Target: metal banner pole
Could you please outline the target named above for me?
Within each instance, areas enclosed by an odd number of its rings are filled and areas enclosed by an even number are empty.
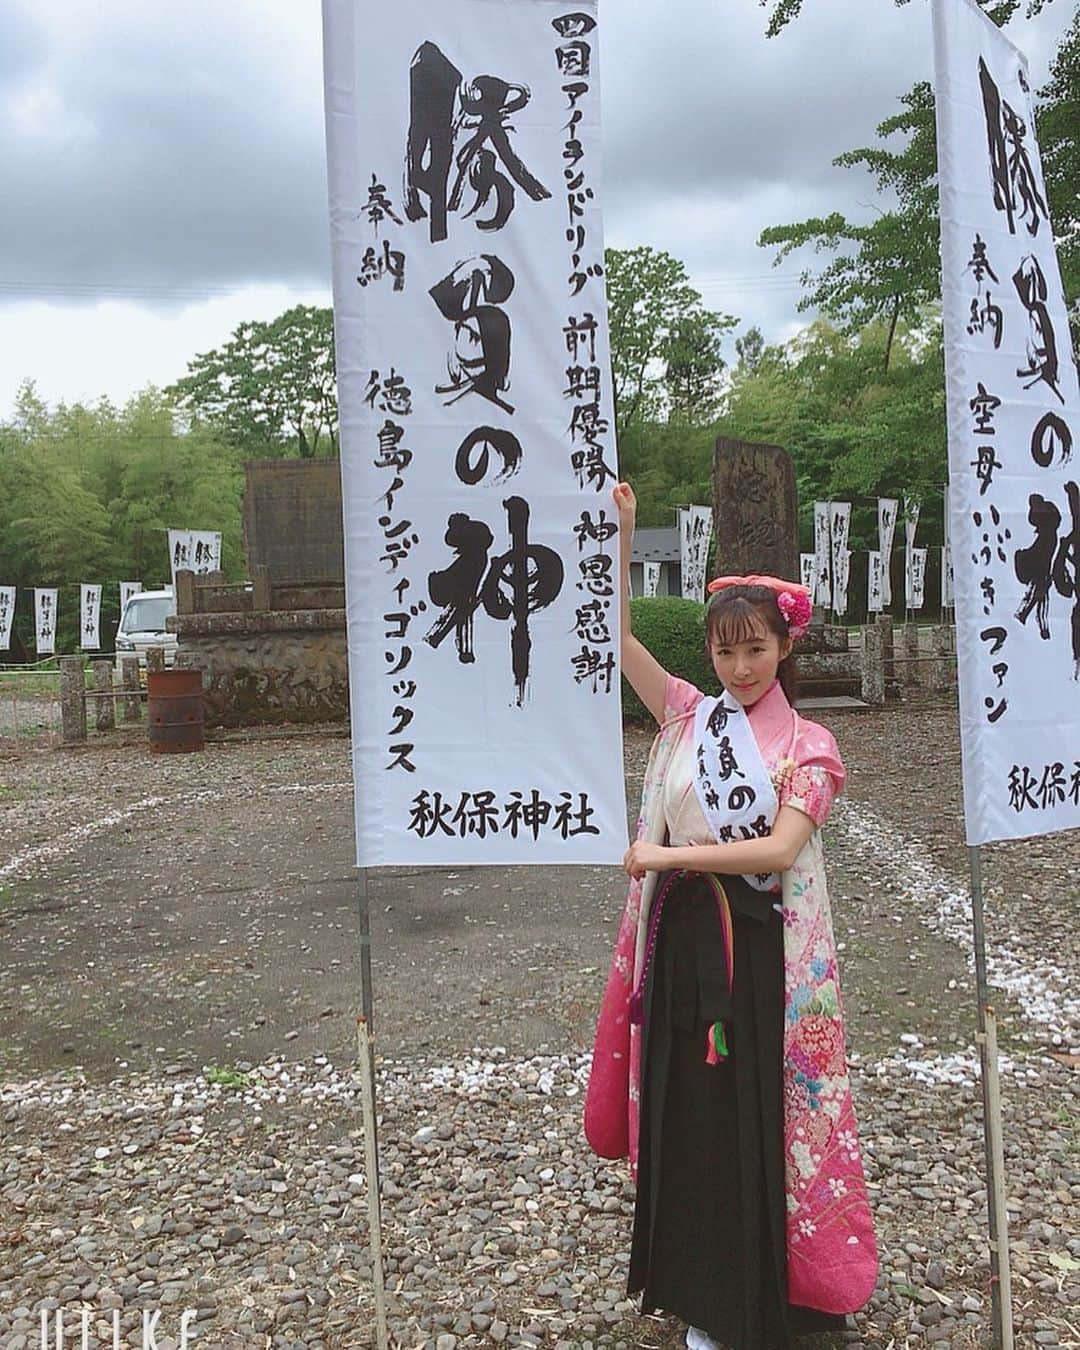
[[[358,882],[358,922],[360,953],[360,993],[361,1012],[357,1019],[357,1032],[360,1072],[370,1240],[376,1320],[376,1343],[379,1350],[389,1350],[389,1343],[382,1236],[381,1201],[377,1136],[370,925],[368,886],[368,869],[360,867]]]
[[[970,846],[969,854],[978,1014],[977,1040],[980,1056],[987,1177],[987,1189],[990,1241],[991,1290],[994,1344],[997,1350],[1013,1350],[1013,1337],[1010,1258],[996,1028],[996,1012],[990,1003],[987,978],[980,848]]]

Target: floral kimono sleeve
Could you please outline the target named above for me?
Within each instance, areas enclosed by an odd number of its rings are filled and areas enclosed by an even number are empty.
[[[802,722],[795,759],[786,761],[781,767],[777,789],[780,807],[790,806],[808,815],[819,829],[824,825],[830,813],[834,799],[843,790],[846,774],[833,734],[817,723]]]
[[[669,674],[665,691],[664,722],[669,721],[674,717],[686,714],[696,707],[703,697],[702,692],[689,682]]]

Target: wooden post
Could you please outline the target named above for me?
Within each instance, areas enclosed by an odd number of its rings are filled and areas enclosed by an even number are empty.
[[[154,646],[147,649],[147,667],[148,671],[161,671],[165,669],[165,649],[161,646]]]
[[[78,656],[62,656],[59,661],[61,673],[61,706],[63,743],[70,744],[85,742],[87,738],[85,673],[82,658]]]
[[[98,659],[91,663],[93,672],[95,692],[101,696],[96,699],[96,726],[99,731],[114,730],[116,725],[115,707],[113,697],[113,662],[108,659]]]
[[[126,657],[121,660],[122,679],[121,684],[126,693],[123,706],[123,722],[135,722],[140,720],[141,714],[141,707],[139,673],[139,663],[137,657]]]

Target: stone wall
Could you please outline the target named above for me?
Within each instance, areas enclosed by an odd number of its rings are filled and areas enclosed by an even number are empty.
[[[348,669],[344,609],[182,614],[173,620],[185,660],[202,668],[206,725],[222,727],[339,722],[348,719]]]

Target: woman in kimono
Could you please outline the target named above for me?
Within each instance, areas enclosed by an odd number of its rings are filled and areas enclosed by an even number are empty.
[[[792,646],[809,624],[812,609],[805,586],[770,577],[719,578],[711,584],[705,624],[708,649],[722,692],[716,699],[666,671],[631,632],[627,593],[636,501],[628,484],[613,490],[620,521],[623,673],[661,727],[650,757],[638,833],[623,862],[632,882],[597,1031],[584,1123],[590,1144],[603,1157],[629,1156],[638,1182],[628,1292],[641,1292],[643,1312],[661,1309],[685,1320],[690,1349],[770,1350],[790,1345],[795,1334],[845,1328],[845,1314],[864,1306],[876,1282],[877,1256],[848,1081],[836,960],[819,832],[846,777],[834,739],[826,729],[799,717],[788,700]]]

